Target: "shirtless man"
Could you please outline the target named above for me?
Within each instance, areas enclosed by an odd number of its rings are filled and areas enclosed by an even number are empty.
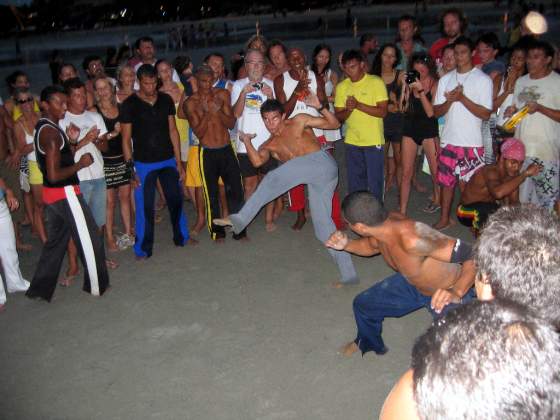
[[[323,117],[313,117],[304,113],[287,120],[282,104],[276,100],[267,100],[261,107],[260,111],[267,129],[272,136],[256,150],[251,141],[254,136],[243,133],[239,135],[246,147],[248,156],[253,166],[260,167],[272,157],[284,163],[264,177],[256,190],[239,213],[233,214],[227,218],[214,220],[214,223],[224,226],[233,226],[234,232],[239,233],[249,224],[264,205],[299,184],[308,184],[310,209],[316,237],[323,243],[336,230],[331,215],[332,195],[338,181],[338,169],[335,161],[329,153],[322,150],[312,130],[313,128],[326,129],[336,129],[340,125],[337,119],[319,100],[316,95],[308,95],[305,102],[316,109]],[[335,287],[358,283],[359,279],[353,265],[350,254],[329,248],[330,253],[338,267],[341,276]]]
[[[222,177],[227,193],[228,210],[235,212],[239,211],[244,202],[244,195],[239,164],[232,146],[228,130],[233,128],[236,120],[231,105],[230,95],[227,89],[212,87],[215,72],[208,66],[202,66],[196,71],[195,76],[197,80],[198,91],[188,98],[186,105],[187,116],[190,126],[200,142],[199,157],[206,208],[208,228],[212,239],[221,244],[225,237],[225,229],[221,226],[214,224],[212,220],[220,217],[220,207],[218,189],[218,179]],[[234,239],[246,238],[246,232],[242,229],[234,234]]]
[[[304,98],[311,93],[318,96],[321,103],[326,103],[327,100],[324,88],[324,83],[321,78],[316,77],[315,73],[307,68],[306,57],[302,50],[298,48],[292,48],[288,50],[288,59],[289,69],[274,79],[274,89],[276,97],[284,107],[284,111],[289,119],[299,114],[304,113],[315,117],[319,117],[319,113],[312,107],[307,105]],[[289,210],[293,212],[297,212],[297,220],[291,228],[295,230],[301,230],[306,222],[305,209],[305,192],[303,184],[295,187],[289,192],[290,204]],[[322,130],[315,128],[313,132],[320,142],[327,143]]]
[[[505,205],[514,205],[519,203],[519,186],[529,177],[535,176],[541,171],[541,167],[535,163],[528,166],[526,170],[520,172],[525,156],[525,147],[519,139],[509,138],[501,145],[501,156],[496,164],[484,166],[476,172],[466,185],[461,195],[460,204],[457,209],[457,218],[464,225],[473,229],[474,234],[478,237],[479,231],[485,224],[490,214],[494,213],[500,206],[499,202]]]
[[[367,257],[381,253],[386,263],[397,272],[357,295],[353,303],[353,308],[358,330],[357,338],[343,347],[342,353],[348,356],[361,349],[362,353],[372,350],[381,355],[388,352],[381,337],[382,323],[385,317],[400,317],[425,306],[436,318],[456,304],[467,302],[474,297],[473,287],[475,276],[475,266],[471,259],[471,246],[459,240],[449,237],[420,222],[416,222],[399,213],[394,212],[388,213],[371,192],[359,191],[347,196],[342,205],[343,212],[350,228],[362,238],[351,241],[345,233],[338,231],[334,232],[326,242],[326,246],[332,249]]]

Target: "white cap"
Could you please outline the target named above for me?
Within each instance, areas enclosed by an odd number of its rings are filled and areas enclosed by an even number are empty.
[[[531,11],[525,16],[524,21],[525,26],[532,34],[539,35],[546,33],[548,29],[548,25],[546,20],[543,15],[535,11]]]

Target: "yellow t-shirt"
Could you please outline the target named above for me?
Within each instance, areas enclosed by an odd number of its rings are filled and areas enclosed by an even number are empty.
[[[348,96],[354,96],[356,100],[367,105],[374,106],[383,101],[388,101],[388,97],[384,81],[380,77],[372,75],[366,74],[362,79],[354,83],[348,78],[339,83],[336,88],[335,102],[334,103],[335,108],[345,108],[346,104],[346,100]],[[371,116],[361,111],[355,109],[346,120],[346,128],[345,143],[357,146],[376,146],[385,144],[383,130],[383,119]]]

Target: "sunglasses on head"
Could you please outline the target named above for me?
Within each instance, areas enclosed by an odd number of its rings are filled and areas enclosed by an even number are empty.
[[[30,97],[29,98],[23,99],[18,99],[17,98],[16,103],[20,104],[24,104],[29,102],[33,102],[34,100],[34,98]]]

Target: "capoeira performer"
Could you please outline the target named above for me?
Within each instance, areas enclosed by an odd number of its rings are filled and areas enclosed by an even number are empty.
[[[322,105],[316,95],[309,94],[306,100],[307,104],[316,108],[323,117],[313,117],[307,114],[300,114],[287,120],[282,104],[276,100],[267,100],[260,109],[267,130],[271,133],[271,137],[256,150],[253,146],[251,140],[255,135],[241,132],[239,135],[246,147],[249,158],[254,167],[259,167],[264,164],[272,157],[284,163],[278,168],[268,173],[263,179],[254,193],[239,212],[223,219],[214,219],[215,224],[223,226],[232,226],[235,233],[241,232],[253,219],[261,208],[269,202],[299,184],[307,184],[311,214],[316,237],[324,243],[336,229],[331,217],[332,196],[338,182],[338,167],[332,156],[327,152],[322,150],[312,130],[313,128],[326,129],[336,129],[341,124],[325,105]],[[358,283],[359,279],[352,262],[350,254],[332,249],[327,249],[339,268],[340,278],[335,287]]]
[[[72,237],[79,250],[85,270],[83,290],[95,296],[102,295],[109,286],[109,279],[105,262],[104,248],[97,227],[89,209],[81,197],[77,172],[93,163],[92,155],[88,153],[81,156],[79,161],[75,163],[69,137],[76,142],[80,129],[71,125],[68,129],[68,136],[58,127],[58,121],[63,118],[67,108],[66,103],[67,98],[63,90],[55,86],[49,86],[41,92],[41,106],[43,110],[43,116],[37,124],[34,142],[38,164],[43,176],[43,198],[45,205],[47,240],[43,248],[36,271],[26,295],[30,298],[43,299],[50,302],[53,295],[69,239]]]

